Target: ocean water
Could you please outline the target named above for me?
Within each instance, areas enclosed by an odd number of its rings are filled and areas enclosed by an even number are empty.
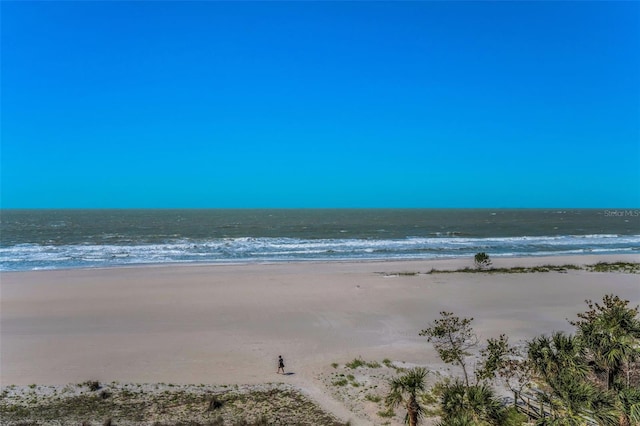
[[[215,263],[416,259],[470,257],[483,250],[493,257],[588,254],[640,253],[640,210],[610,209],[577,210],[461,209],[366,209],[356,210],[294,209],[287,210],[0,210],[0,271],[16,271],[70,268],[107,267],[141,264],[176,263]]]

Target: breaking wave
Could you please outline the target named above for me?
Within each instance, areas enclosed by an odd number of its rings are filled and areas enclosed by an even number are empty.
[[[498,238],[474,238],[459,236],[410,237],[399,239],[315,239],[251,237],[206,239],[177,239],[155,244],[130,242],[126,244],[79,244],[59,245],[37,244],[18,244],[0,248],[0,271],[7,271],[101,267],[170,263],[221,263],[356,260],[413,259],[428,259],[472,256],[481,250],[496,257],[545,256],[597,253],[604,254],[631,253],[640,251],[640,235],[591,234],[587,235],[504,237]]]

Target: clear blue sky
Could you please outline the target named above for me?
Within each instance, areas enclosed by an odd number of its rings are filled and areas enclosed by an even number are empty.
[[[3,208],[258,207],[640,207],[640,2],[23,2],[2,2],[2,78],[1,204]]]

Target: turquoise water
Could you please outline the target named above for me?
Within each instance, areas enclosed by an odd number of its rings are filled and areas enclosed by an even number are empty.
[[[331,210],[303,209],[299,210],[3,210],[0,214],[0,271],[117,266],[139,264],[170,263],[263,262],[324,260],[423,259],[471,256],[482,250],[493,256],[512,256],[626,253],[640,253],[640,210],[611,209],[601,210],[396,209]]]

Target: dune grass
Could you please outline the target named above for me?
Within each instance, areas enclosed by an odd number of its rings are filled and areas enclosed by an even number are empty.
[[[3,390],[0,400],[0,417],[3,425],[12,426],[32,424],[42,426],[58,424],[75,424],[110,425],[127,424],[182,425],[242,425],[289,424],[340,426],[344,424],[322,410],[311,400],[290,386],[284,385],[264,385],[249,387],[228,387],[168,385],[98,385],[94,382],[88,382],[75,387],[68,387],[65,391],[49,387],[27,388],[17,392],[15,387]]]
[[[566,273],[571,270],[575,271],[602,272],[610,272],[636,274],[640,273],[640,263],[634,262],[626,262],[618,261],[616,262],[601,262],[589,265],[577,265],[573,264],[555,265],[548,264],[530,267],[514,266],[516,267],[502,268],[490,267],[474,268],[468,267],[456,269],[446,269],[442,270],[433,268],[426,272],[413,271],[391,272],[377,272],[377,274],[387,277],[414,277],[422,275],[436,274],[457,273],[504,274],[543,273],[553,272]]]

